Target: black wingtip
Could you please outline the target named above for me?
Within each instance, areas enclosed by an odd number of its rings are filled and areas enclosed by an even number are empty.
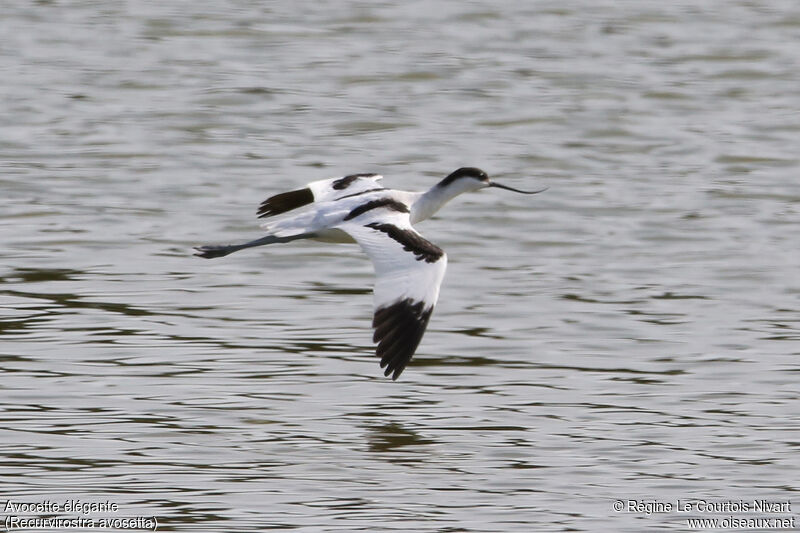
[[[374,341],[379,343],[376,349],[376,355],[381,358],[380,366],[384,369],[384,375],[394,380],[398,379],[410,361],[420,343],[426,329],[433,307],[425,307],[424,302],[416,302],[411,299],[405,299],[376,310],[373,321],[375,332]]]
[[[284,213],[309,204],[314,201],[314,196],[312,192],[309,188],[305,188],[274,195],[261,203],[257,212],[258,218],[264,218]]]

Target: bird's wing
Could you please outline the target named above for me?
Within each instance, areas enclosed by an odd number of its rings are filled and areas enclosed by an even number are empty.
[[[421,236],[410,224],[408,212],[401,212],[389,206],[377,206],[336,226],[351,235],[370,258],[374,266],[376,277],[374,292],[373,342],[377,342],[376,355],[381,358],[381,366],[386,376],[392,374],[393,380],[398,378],[412,357],[421,340],[438,297],[439,291],[446,269],[447,257],[441,249]]]
[[[261,203],[258,210],[258,218],[264,218],[282,214],[315,202],[333,201],[351,195],[382,189],[383,187],[377,183],[383,177],[377,174],[363,173],[316,181],[310,183],[304,188],[274,195]]]

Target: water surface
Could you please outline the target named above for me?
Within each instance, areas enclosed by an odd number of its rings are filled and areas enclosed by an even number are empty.
[[[614,500],[796,500],[799,432],[797,359],[800,349],[798,134],[800,9],[794,2],[577,2],[293,3],[219,2],[196,3],[5,2],[0,9],[3,124],[0,130],[0,184],[4,190],[0,279],[0,439],[2,500],[116,502],[119,516],[156,516],[161,531],[615,531],[688,530],[684,515],[613,510]],[[442,296],[417,355],[398,383],[382,378],[371,344],[371,266],[356,246],[303,243],[253,250],[210,262],[190,256],[191,245],[258,237],[255,209],[263,198],[313,180],[355,172],[382,172],[389,187],[423,189],[463,164],[479,166],[511,186],[550,189],[531,198],[492,189],[460,198],[419,229],[450,256]]]

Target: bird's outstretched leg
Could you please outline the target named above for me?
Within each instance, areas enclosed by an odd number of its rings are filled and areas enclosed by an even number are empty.
[[[300,239],[312,237],[312,234],[302,234],[298,235],[286,237],[267,236],[241,244],[233,245],[213,245],[199,246],[194,248],[196,251],[194,255],[208,259],[213,258],[222,257],[243,249],[252,247],[277,243],[285,243]]]

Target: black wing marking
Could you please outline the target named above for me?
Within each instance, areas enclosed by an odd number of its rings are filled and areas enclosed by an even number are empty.
[[[281,214],[309,204],[314,201],[314,196],[310,188],[306,188],[278,194],[271,197],[261,203],[258,212],[258,218],[262,218]]]
[[[429,263],[433,263],[439,260],[444,254],[443,250],[420,235],[418,233],[401,228],[392,224],[374,222],[366,225],[366,226],[385,233],[391,238],[401,244],[404,250],[415,254],[415,258],[420,261],[423,260]]]
[[[380,367],[385,368],[384,375],[388,376],[392,373],[392,379],[396,380],[401,374],[411,359],[419,344],[427,327],[434,306],[424,308],[424,302],[416,302],[411,299],[405,299],[385,307],[380,308],[375,311],[373,321],[374,332],[373,341],[378,343],[376,355],[381,358]]]
[[[378,208],[385,207],[401,213],[409,213],[408,207],[402,203],[390,198],[382,198],[366,202],[358,206],[353,209],[344,217],[343,221],[348,221],[370,210]]]
[[[377,174],[371,173],[358,173],[345,176],[337,179],[333,181],[332,188],[336,190],[341,190],[345,189],[351,185],[352,183],[360,178],[369,178],[377,176]]]

